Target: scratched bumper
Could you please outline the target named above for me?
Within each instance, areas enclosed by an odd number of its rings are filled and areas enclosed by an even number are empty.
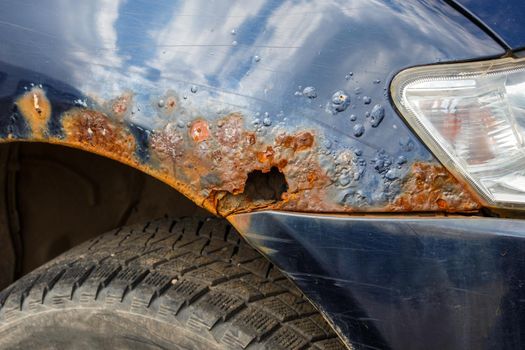
[[[230,220],[247,240],[277,264],[318,305],[344,336],[358,348],[427,349],[449,349],[522,348],[521,336],[525,330],[525,260],[523,256],[525,249],[524,221],[470,217],[438,218],[359,216],[352,217],[296,214],[280,212],[261,212],[232,216]]]

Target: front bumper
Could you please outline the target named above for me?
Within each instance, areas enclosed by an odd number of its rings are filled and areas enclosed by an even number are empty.
[[[309,215],[278,212],[261,212],[234,216],[229,219],[248,241],[282,269],[322,310],[345,338],[357,348],[427,349],[504,348],[521,348],[520,338],[525,328],[525,242],[524,221],[475,217],[429,217]]]

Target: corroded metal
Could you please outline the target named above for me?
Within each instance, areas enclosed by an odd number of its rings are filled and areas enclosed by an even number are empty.
[[[362,157],[359,150],[345,149],[336,153],[326,152],[326,146],[320,145],[320,130],[285,127],[277,124],[270,132],[262,133],[259,123],[248,123],[241,112],[232,112],[212,118],[197,116],[184,123],[177,121],[177,114],[187,114],[185,110],[179,107],[175,95],[161,103],[161,112],[173,114],[174,120],[155,130],[142,130],[138,135],[125,117],[132,108],[133,94],[127,93],[104,103],[73,107],[60,114],[61,135],[53,136],[48,128],[52,111],[50,102],[43,87],[32,87],[16,100],[17,109],[31,130],[25,140],[55,143],[78,148],[103,155],[133,166],[162,180],[181,192],[200,205],[219,215],[226,215],[263,208],[316,212],[447,211],[452,212],[477,210],[479,206],[466,189],[439,164],[418,161],[408,164],[404,158],[395,159],[385,151],[379,151],[374,159],[368,161]],[[249,174],[256,172],[267,174],[282,173],[282,178],[267,179],[286,189],[281,192],[276,190],[268,195],[260,195],[261,187],[273,187],[267,182],[249,184]],[[375,178],[377,189],[364,189],[361,180],[365,177]],[[148,138],[145,145],[137,135]],[[12,134],[2,141],[14,140]],[[247,191],[246,185],[256,186]],[[139,145],[147,150],[138,151]]]
[[[388,95],[391,78],[406,67],[502,55],[506,51],[460,13],[443,2],[407,1],[335,0],[328,1],[260,0],[210,2],[203,0],[160,0],[152,4],[139,1],[104,1],[74,2],[50,0],[43,15],[32,2],[0,2],[0,137],[0,142],[19,141],[49,142],[83,149],[116,159],[159,178],[214,213],[224,215],[267,208],[311,212],[397,212],[420,211],[467,212],[480,209],[480,204],[469,192],[468,187],[450,175],[396,113]]]

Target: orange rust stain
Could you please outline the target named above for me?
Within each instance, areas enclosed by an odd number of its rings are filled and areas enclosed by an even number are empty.
[[[165,108],[171,111],[175,109],[177,107],[177,103],[175,98],[171,96],[169,96],[166,100],[166,104]]]
[[[276,139],[276,143],[284,147],[291,148],[295,151],[301,151],[306,150],[312,147],[314,143],[314,137],[312,133],[304,131],[306,132],[300,132],[293,135],[278,135]]]
[[[272,163],[274,156],[275,153],[272,147],[271,146],[267,146],[265,151],[262,151],[256,152],[256,156],[259,162],[261,163],[265,163],[269,162]]]
[[[51,106],[50,102],[47,98],[44,90],[40,88],[34,87],[17,99],[16,104],[18,109],[28,122],[35,138],[42,138],[47,127],[47,123],[51,115]]]
[[[128,163],[133,159],[134,161],[135,140],[132,134],[121,123],[115,122],[102,113],[93,110],[73,109],[63,114],[62,119],[63,127],[66,137],[66,142],[81,146],[90,149],[97,149],[97,153],[103,152],[108,153]]]
[[[457,181],[443,166],[436,164],[417,162],[412,165],[411,170],[404,181],[401,195],[396,198],[392,204],[387,207],[386,211],[439,211],[456,212],[478,210],[481,206],[462,184]]]
[[[190,136],[193,140],[194,141],[198,143],[206,140],[210,137],[210,133],[208,123],[204,120],[196,120],[191,126],[189,130],[189,134]]]
[[[319,178],[318,174],[316,172],[312,171],[307,173],[307,180],[309,183],[313,183],[317,181]]]

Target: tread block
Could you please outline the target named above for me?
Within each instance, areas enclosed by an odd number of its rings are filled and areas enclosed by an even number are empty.
[[[228,222],[224,220],[210,219],[205,219],[199,231],[199,235],[205,237],[209,238],[213,240],[217,240],[224,241],[226,235],[228,231],[229,226]]]
[[[213,263],[206,266],[208,268],[218,273],[219,273],[227,279],[230,279],[242,276],[248,274],[248,272],[238,266],[234,266],[228,263],[222,261],[218,261]]]
[[[241,279],[234,279],[229,281],[222,283],[215,288],[230,292],[231,293],[238,296],[247,302],[262,298],[263,294],[253,285]]]
[[[242,269],[243,268],[254,274],[263,278],[267,278],[266,277],[272,265],[268,260],[262,257],[260,257],[242,265]]]
[[[165,232],[170,233],[172,228],[176,221],[171,219],[163,218],[165,219],[161,219],[157,220],[153,223],[156,229],[156,232]]]
[[[59,269],[55,268],[48,271],[36,282],[32,289],[27,298],[27,306],[29,310],[34,310],[40,307],[44,303],[44,299],[49,290],[53,289],[53,288],[60,278],[65,274],[66,270],[64,269]]]
[[[273,265],[267,277],[270,281],[277,281],[282,280],[286,278],[282,273],[277,267]]]
[[[238,246],[238,251],[236,255],[232,258],[233,261],[239,263],[245,263],[260,257],[260,254],[250,246],[248,244],[241,240]]]
[[[68,267],[60,278],[52,288],[49,288],[45,300],[49,300],[48,304],[50,304],[54,307],[63,307],[73,299],[73,296],[77,288],[83,284],[95,268],[95,265],[91,263],[82,263]],[[41,279],[42,282],[47,283],[50,281],[48,275],[44,274]]]
[[[274,283],[270,282],[265,282],[260,286],[259,290],[266,296],[270,296],[280,294],[286,291],[285,289],[278,285]]]
[[[145,251],[139,255],[136,256],[125,262],[125,263],[130,265],[132,264],[140,266],[151,266],[163,258],[163,251],[165,255],[166,251],[160,247],[150,248]]]
[[[347,350],[347,349],[343,344],[339,338],[329,338],[331,339],[322,340],[314,343],[312,349],[319,350]]]
[[[326,338],[327,336],[323,329],[317,326],[315,322],[308,318],[298,318],[300,319],[293,320],[287,323],[288,326],[292,328],[302,336],[310,341],[315,340],[320,340]]]
[[[208,330],[212,328],[219,320],[225,321],[234,313],[244,306],[244,302],[241,298],[219,290],[213,290],[208,293],[193,306],[192,313],[187,324],[191,327],[197,330],[204,328]]]
[[[281,327],[270,337],[266,344],[267,349],[284,349],[288,350],[297,349],[302,349],[308,344],[307,340],[303,338],[291,329],[287,327]]]
[[[100,290],[108,285],[113,278],[118,274],[121,269],[120,265],[113,262],[105,262],[98,266],[97,266],[90,276],[89,278],[90,282],[90,286],[85,285],[78,291],[80,303],[90,303],[96,299]]]
[[[166,232],[161,231],[152,239],[149,245],[153,248],[156,247],[170,248],[171,249],[181,237],[181,234],[174,234]]]
[[[194,236],[189,237],[183,236],[180,240],[176,242],[174,247],[183,251],[194,252],[200,254],[208,243],[208,239],[204,237]]]
[[[130,236],[126,238],[121,243],[121,245],[129,246],[133,246],[137,249],[143,249],[147,247],[148,242],[149,242],[154,239],[156,230],[153,230],[153,232],[148,232],[148,230],[144,229],[145,234],[137,234]]]
[[[294,283],[287,278],[280,280],[275,282],[283,288],[292,293],[298,297],[302,297],[303,295],[301,291],[296,287]]]
[[[210,286],[216,285],[227,280],[227,278],[221,273],[211,269],[206,266],[192,270],[185,274],[185,277],[189,278],[193,278],[206,284]]]
[[[279,286],[271,282],[267,282],[266,279],[260,277],[252,274],[248,274],[241,277],[242,280],[258,289],[258,292],[267,297],[279,294],[285,292],[285,290]]]
[[[259,340],[275,329],[280,324],[273,317],[255,308],[250,308],[244,310],[239,314],[234,323],[244,335],[242,337],[245,343],[244,347],[248,345],[246,342],[249,337],[250,342],[255,339]]]
[[[149,274],[148,274],[142,282],[142,283],[144,289],[144,286],[148,286],[155,290],[155,291],[159,291],[165,288],[170,285],[173,278],[173,277],[162,274],[158,272],[153,272]]]
[[[297,296],[291,293],[284,293],[277,296],[278,298],[289,306],[300,316],[304,316],[313,314],[317,312],[313,305],[304,299]]]
[[[159,314],[165,318],[169,318],[170,316],[174,316],[178,313],[182,306],[189,305],[208,290],[207,286],[196,281],[185,279],[176,280],[174,279],[171,286],[166,291],[163,295],[163,299],[160,303],[159,308]]]
[[[214,258],[227,262],[230,262],[235,253],[237,247],[231,244],[223,245],[221,249],[216,250],[212,252],[208,249],[210,246],[214,241],[211,241],[209,246],[205,247],[203,253],[203,254],[208,255],[213,255]]]
[[[165,290],[171,286],[173,278],[169,276],[160,274],[158,272],[154,272],[148,274],[137,288],[133,291],[130,309],[131,312],[141,313],[151,305],[156,298],[162,294]]]
[[[229,247],[232,246],[230,243],[219,240],[210,240],[209,244],[204,248],[203,253],[208,254],[214,253],[221,250],[228,250]]]
[[[111,288],[107,288],[106,292],[105,299],[106,304],[112,304],[122,302],[127,292],[134,289],[138,285],[142,279],[144,279],[149,272],[148,270],[142,270],[131,267],[127,267],[120,270],[110,284]]]
[[[324,331],[327,337],[336,337],[336,334],[332,328],[324,318],[321,314],[317,313],[311,316],[310,315],[310,319],[320,328]]]
[[[173,227],[171,231],[171,232],[176,233],[183,233],[185,237],[196,236],[199,228],[201,224],[201,222],[190,217],[183,217],[178,220]]]
[[[291,307],[281,300],[276,296],[263,299],[255,302],[254,305],[258,306],[260,309],[272,315],[282,322],[290,320],[295,318],[299,315]]]
[[[184,252],[186,253],[180,254],[175,258],[167,260],[156,265],[155,269],[161,272],[172,276],[174,272],[177,274],[184,274],[192,270],[205,265],[212,263],[214,259],[204,256],[197,255],[193,253],[189,252]]]

